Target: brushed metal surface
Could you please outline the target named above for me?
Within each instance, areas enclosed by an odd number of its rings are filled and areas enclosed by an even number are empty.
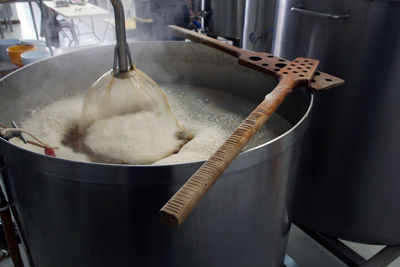
[[[243,29],[244,14],[245,2],[244,0],[206,0],[210,2],[211,14],[209,24],[209,29],[211,34],[215,36],[219,36],[232,39],[240,39],[242,35]]]
[[[3,177],[8,196],[30,258],[33,266],[239,266],[282,266],[290,223],[287,218],[286,205],[291,201],[288,186],[289,179],[294,179],[300,151],[302,136],[308,125],[308,115],[313,99],[305,90],[299,89],[292,93],[277,111],[294,125],[292,129],[274,140],[239,155],[230,167],[189,218],[179,229],[172,229],[160,224],[158,220],[158,210],[199,166],[202,162],[160,166],[131,166],[99,164],[76,162],[35,154],[0,140],[0,150],[9,166]],[[160,82],[180,82],[213,87],[258,102],[273,88],[276,82],[270,77],[238,65],[236,59],[213,49],[195,43],[175,42],[131,43],[130,48],[137,66]],[[81,91],[111,67],[113,46],[104,46],[62,55],[30,65],[17,71],[0,82],[0,104],[3,110],[0,120],[8,123],[12,119],[18,120],[28,110],[65,94]]]
[[[322,70],[346,80],[346,84],[339,89],[330,91],[317,96],[311,117],[311,126],[307,136],[303,156],[302,178],[297,185],[296,205],[290,215],[297,221],[315,230],[334,236],[354,241],[374,244],[400,244],[400,214],[399,210],[400,196],[400,165],[398,160],[400,151],[400,123],[399,119],[400,109],[400,49],[400,3],[396,1],[369,1],[365,0],[349,1],[279,0],[273,54],[290,59],[300,56],[319,58]],[[331,14],[349,14],[349,18],[344,20],[335,20],[328,18],[310,16],[289,11],[293,7]]]
[[[260,52],[271,52],[274,27],[274,18],[276,2],[275,0],[246,0],[245,3],[245,8],[244,21],[242,43],[241,47],[244,49]]]

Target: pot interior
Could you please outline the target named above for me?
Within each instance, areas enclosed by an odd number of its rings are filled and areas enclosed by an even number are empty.
[[[174,83],[187,84],[219,90],[258,103],[275,87],[276,83],[274,78],[247,68],[238,65],[237,59],[211,48],[194,43],[178,42],[144,42],[130,44],[132,53],[136,66],[142,70],[160,84],[167,83]],[[3,110],[0,116],[0,121],[8,124],[13,120],[18,121],[36,108],[50,103],[63,97],[75,95],[84,91],[99,77],[111,68],[113,60],[113,46],[100,46],[52,57],[23,68],[4,78],[0,84],[0,93],[2,97],[0,101]],[[296,89],[287,99],[276,112],[289,122],[292,126],[299,122],[309,108],[310,98],[309,94],[303,89]]]

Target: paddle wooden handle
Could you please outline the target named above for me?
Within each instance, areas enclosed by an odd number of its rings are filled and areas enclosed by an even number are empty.
[[[160,219],[163,224],[178,227],[190,213],[205,194],[213,185],[224,171],[242,150],[253,136],[268,119],[283,101],[290,92],[296,85],[295,81],[291,79],[287,79],[283,78],[279,84],[274,89],[257,107],[236,129],[234,132],[216,152],[204,163],[160,210]]]
[[[187,29],[178,26],[172,25],[168,25],[166,31],[169,33],[179,37],[189,39],[198,43],[201,43],[219,50],[224,52],[235,57],[240,57],[244,51],[244,50],[226,43],[222,42],[221,41],[214,38],[209,37],[203,34],[197,33]]]

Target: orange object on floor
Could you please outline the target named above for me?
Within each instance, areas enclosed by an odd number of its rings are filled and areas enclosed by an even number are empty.
[[[22,67],[23,65],[21,54],[28,51],[36,49],[34,45],[15,45],[17,46],[12,46],[8,48],[7,49],[8,54],[11,62],[19,67]]]

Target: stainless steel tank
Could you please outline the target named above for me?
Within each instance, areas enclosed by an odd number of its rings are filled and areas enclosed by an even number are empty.
[[[241,44],[242,48],[249,50],[260,52],[271,52],[272,43],[274,27],[274,19],[276,0],[247,0],[245,4],[245,9],[243,31]]]
[[[289,131],[275,139],[260,146],[240,154],[180,228],[172,229],[160,224],[158,220],[158,210],[203,162],[158,166],[111,165],[77,162],[40,155],[20,148],[0,139],[0,147],[2,175],[11,207],[33,266],[198,266],[282,266],[290,223],[287,218],[286,205],[291,200],[287,190],[288,179],[293,179],[298,161],[302,137],[308,125],[307,115],[312,105],[312,96],[300,89],[292,93],[277,112],[294,125]],[[237,60],[213,49],[193,43],[179,42],[132,43],[130,47],[137,66],[160,82],[180,82],[220,89],[256,102],[264,98],[265,94],[273,88],[276,83],[272,78],[237,65]],[[113,46],[103,46],[57,56],[21,69],[0,81],[1,107],[0,120],[7,123],[12,119],[18,120],[29,110],[65,95],[81,91],[111,67]]]
[[[339,90],[333,90],[317,96],[311,117],[311,126],[306,138],[301,177],[296,186],[296,204],[290,215],[298,222],[318,231],[341,238],[366,243],[400,245],[400,178],[400,166],[398,158],[400,151],[400,89],[400,1],[364,0],[349,1],[345,0],[278,0],[276,31],[273,47],[273,53],[289,59],[299,56],[303,56],[320,59],[322,70],[338,76],[346,80],[346,84]]]
[[[210,6],[211,10],[209,25],[209,32],[213,35],[235,40],[240,40],[243,30],[244,11],[245,5],[245,0],[203,0],[210,3],[207,5]]]
[[[248,50],[263,52],[271,52],[273,32],[275,8],[275,0],[202,0],[202,6],[208,20],[206,24],[211,35],[223,37],[234,41],[234,44]]]

